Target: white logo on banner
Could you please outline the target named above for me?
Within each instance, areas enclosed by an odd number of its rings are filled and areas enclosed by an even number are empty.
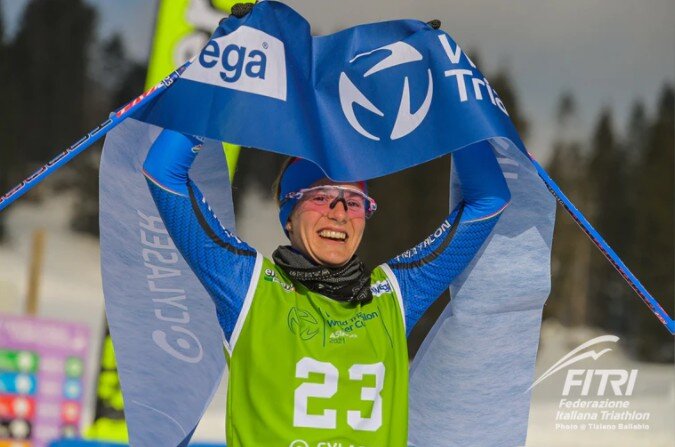
[[[433,95],[433,81],[430,68],[427,70],[428,86],[426,96],[421,106],[415,111],[411,111],[409,79],[405,77],[397,116],[390,137],[393,141],[412,133],[422,122],[428,113]],[[354,111],[354,103],[381,117],[385,114],[380,110],[359,90],[346,73],[342,72],[339,81],[339,93],[342,110],[350,125],[360,134],[374,141],[379,141],[380,138],[370,133],[359,123]],[[399,41],[355,56],[350,62],[351,63],[360,58],[381,50],[389,51],[390,55],[373,66],[363,75],[363,79],[381,71],[407,63],[422,61],[423,57],[421,53],[409,44]]]
[[[259,30],[245,26],[241,26],[230,34],[214,39],[208,42],[195,61],[183,74],[182,78],[221,87],[266,96],[285,101],[287,94],[287,84],[284,42]]]

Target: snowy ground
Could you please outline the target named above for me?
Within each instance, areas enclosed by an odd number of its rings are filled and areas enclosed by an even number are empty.
[[[2,213],[9,212],[7,224],[8,235],[7,242],[0,246],[0,313],[23,314],[28,283],[28,268],[33,231],[44,228],[46,235],[43,268],[40,281],[38,316],[88,325],[92,336],[90,340],[87,375],[90,381],[94,379],[98,371],[100,342],[104,328],[104,310],[101,280],[98,239],[72,233],[67,226],[73,203],[73,197],[60,195],[47,198],[39,205],[17,202]],[[93,406],[92,394],[88,393],[83,418],[90,420]]]
[[[8,242],[0,247],[0,313],[21,314],[27,286],[28,257],[30,252],[31,233],[36,229],[43,228],[47,231],[45,258],[41,287],[39,315],[88,325],[94,335],[91,341],[88,377],[94,379],[97,369],[100,334],[103,329],[103,304],[99,263],[99,247],[96,239],[75,234],[68,230],[68,220],[73,201],[71,196],[61,194],[57,197],[52,196],[39,205],[20,202],[8,208]],[[628,401],[630,410],[649,414],[648,429],[638,430],[620,430],[616,428],[593,429],[587,424],[585,429],[556,429],[556,416],[568,367],[545,380],[533,390],[527,445],[532,447],[637,446],[669,447],[675,445],[675,372],[673,365],[644,364],[631,361],[622,354],[620,340],[612,350],[597,360],[584,360],[569,368],[639,370],[632,395],[619,399]],[[564,355],[582,343],[602,334],[589,329],[566,329],[549,321],[543,329],[536,376],[538,377]],[[248,199],[256,204],[248,209],[256,209],[259,213],[245,215],[240,223],[242,237],[268,254],[280,239],[281,233],[275,224],[271,230],[260,222],[276,222],[276,211],[254,194]],[[224,438],[225,398],[226,388],[222,385],[194,437],[203,441],[222,442]],[[590,396],[585,400],[618,399],[610,394],[601,398]],[[84,412],[85,423],[91,419],[91,410]]]

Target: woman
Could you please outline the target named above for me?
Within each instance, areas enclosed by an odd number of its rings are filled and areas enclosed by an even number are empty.
[[[275,250],[272,262],[222,227],[187,172],[202,143],[197,139],[165,129],[153,145],[143,167],[152,194],[171,237],[212,298],[227,342],[229,373],[227,416],[227,446],[337,446],[407,446],[407,404],[408,362],[406,337],[425,311],[469,263],[491,231],[511,197],[490,145],[484,142],[453,154],[453,163],[462,185],[462,202],[431,236],[415,247],[369,271],[354,254],[361,241],[366,219],[377,209],[363,182],[342,183],[330,181],[320,169],[306,160],[295,159],[286,165],[278,180],[279,220],[291,244]]]

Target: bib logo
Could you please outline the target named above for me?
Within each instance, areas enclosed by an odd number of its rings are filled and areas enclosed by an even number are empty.
[[[285,51],[283,42],[272,36],[251,27],[241,26],[230,34],[211,40],[204,48],[195,62],[183,73],[182,78],[225,88],[266,96],[285,101],[287,96],[287,83],[286,74]]]
[[[305,341],[309,340],[319,333],[319,325],[317,320],[313,314],[307,311],[293,306],[289,312],[288,317],[288,326],[291,332],[298,336]]]
[[[309,447],[309,445],[306,441],[302,440],[293,440],[289,446],[290,447]]]
[[[428,113],[433,95],[433,82],[431,70],[427,69],[428,84],[425,99],[415,112],[411,110],[411,100],[409,80],[407,75],[404,79],[402,92],[397,115],[389,139],[394,140],[399,139],[413,132],[422,122]],[[357,118],[354,109],[354,103],[383,118],[384,113],[363,94],[345,72],[341,72],[339,83],[339,94],[342,110],[349,124],[360,134],[374,141],[380,141],[380,137],[374,135],[364,128]],[[361,58],[380,51],[389,51],[389,55],[374,65],[363,74],[364,79],[376,73],[405,64],[423,60],[422,54],[409,44],[399,41],[368,52],[358,54],[351,60],[350,64]]]
[[[277,277],[275,272],[271,269],[266,269],[265,272],[264,280],[276,283],[280,285],[285,292],[291,292],[295,290],[294,286],[290,284],[286,283]]]
[[[391,287],[388,281],[387,280],[383,280],[375,283],[371,285],[371,290],[372,294],[374,297],[378,297],[386,293],[391,293],[392,291]]]

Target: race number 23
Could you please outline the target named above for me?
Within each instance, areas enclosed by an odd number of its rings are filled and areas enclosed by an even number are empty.
[[[322,414],[308,414],[308,398],[332,398],[338,390],[338,383],[339,371],[334,365],[328,362],[321,362],[306,356],[296,364],[296,378],[307,379],[310,373],[321,374],[325,377],[322,383],[304,383],[296,388],[294,396],[294,427],[335,429],[337,425],[337,411],[333,409],[325,409]],[[375,387],[361,387],[361,400],[374,402],[370,417],[362,417],[361,411],[347,411],[347,424],[355,430],[368,431],[376,431],[382,426],[382,403],[381,392],[384,384],[385,370],[384,364],[380,362],[373,364],[355,364],[348,370],[350,381],[362,381],[365,376],[370,375],[375,376]]]

